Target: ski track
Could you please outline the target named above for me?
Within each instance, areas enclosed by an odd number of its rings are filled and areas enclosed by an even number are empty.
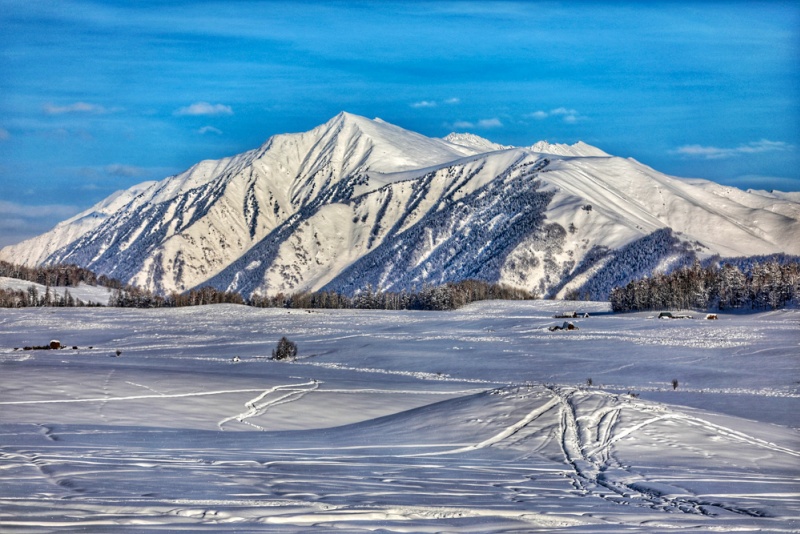
[[[234,420],[251,426],[259,430],[265,430],[264,428],[246,420],[262,415],[272,407],[298,400],[307,394],[318,389],[320,381],[312,380],[308,382],[297,384],[278,385],[264,391],[256,397],[245,403],[246,411],[219,421],[217,425],[220,430],[224,430],[223,426],[228,423]],[[262,402],[266,397],[278,391],[289,391],[284,395],[280,396],[275,399],[269,400]]]

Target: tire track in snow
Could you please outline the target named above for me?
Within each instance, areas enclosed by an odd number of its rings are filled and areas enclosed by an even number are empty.
[[[352,394],[384,394],[421,395],[456,396],[477,394],[486,391],[484,388],[477,389],[459,390],[454,391],[442,390],[410,390],[365,388],[363,389],[321,389],[319,393]]]
[[[561,448],[567,464],[571,465],[573,483],[577,489],[615,503],[645,507],[668,512],[679,511],[686,513],[708,516],[715,515],[707,508],[716,508],[737,514],[753,517],[763,517],[762,512],[703,500],[685,490],[690,496],[667,495],[648,485],[648,480],[634,472],[621,466],[611,466],[609,462],[610,448],[614,443],[637,432],[647,426],[667,419],[680,420],[710,428],[728,430],[738,438],[750,444],[768,446],[766,442],[697,418],[681,414],[669,413],[650,418],[614,434],[615,424],[609,424],[604,432],[601,444],[590,451],[585,452],[589,445],[584,437],[579,423],[573,398],[577,390],[572,390],[566,393],[554,387],[548,387],[556,396],[560,404],[561,418],[559,426]],[[774,445],[774,450],[791,454],[797,452]],[[609,471],[609,467],[622,472],[623,477]],[[634,405],[633,408],[646,409],[646,405]],[[597,488],[608,490],[610,494]],[[613,419],[619,416],[619,410]]]
[[[236,415],[221,420],[217,424],[220,430],[224,430],[223,425],[234,420],[251,426],[259,430],[267,430],[262,427],[246,420],[248,419],[259,416],[266,412],[270,408],[298,400],[307,394],[318,389],[319,385],[319,381],[315,380],[299,384],[278,385],[263,391],[256,397],[245,403],[246,411]],[[275,399],[262,402],[268,395],[279,391],[287,391],[289,392]]]
[[[106,397],[79,399],[58,399],[38,400],[16,401],[0,401],[0,405],[16,405],[39,404],[75,403],[94,402],[106,402],[136,400],[158,398],[180,398],[219,395],[230,394],[260,392],[264,390],[260,389],[239,389],[237,390],[228,390],[206,391],[175,394],[141,395],[137,395],[120,397]]]
[[[292,365],[302,365],[322,367],[328,369],[388,375],[406,376],[416,378],[422,380],[428,380],[448,382],[457,382],[483,384],[495,386],[500,385],[506,385],[500,382],[479,379],[459,378],[446,375],[420,371],[411,371],[393,370],[378,368],[367,368],[347,366],[341,363],[335,362],[321,362],[299,361],[286,362]]]
[[[680,418],[691,424],[715,431],[719,435],[740,441],[776,452],[782,453],[797,457],[800,457],[800,451],[793,450],[759,438],[754,437],[739,431],[713,423],[703,419],[686,415],[681,415]]]
[[[408,455],[408,457],[416,457],[435,456],[457,454],[474,451],[491,446],[508,439],[513,436],[549,410],[558,405],[558,400],[552,397],[548,402],[532,410],[524,417],[515,423],[503,429],[502,431],[479,443],[445,451]]]
[[[649,425],[666,420],[674,420],[701,427],[725,437],[779,453],[800,457],[800,452],[789,448],[780,446],[776,444],[721,425],[716,424],[701,418],[680,413],[666,413],[646,420],[636,424],[602,441],[601,445],[589,452],[587,456],[594,456],[603,449],[609,447],[614,443],[623,439]],[[617,409],[617,416],[620,409]]]
[[[126,381],[127,384],[143,388],[153,392],[161,396],[165,395],[163,393],[148,386],[129,381]]]
[[[609,443],[611,439],[613,430],[618,420],[621,411],[619,408],[615,408],[606,412],[599,421],[597,427],[597,441],[604,444]]]
[[[697,504],[688,500],[667,497],[645,492],[635,488],[633,484],[622,482],[622,477],[609,476],[607,462],[594,458],[592,454],[586,454],[584,451],[588,445],[583,437],[576,413],[576,407],[572,399],[577,391],[571,390],[566,393],[553,387],[549,388],[559,400],[561,416],[559,428],[561,448],[567,464],[571,466],[573,472],[571,476],[574,486],[581,491],[615,503],[644,507],[665,511],[678,509],[684,512],[702,515],[710,515]],[[625,474],[625,479],[635,478],[636,474],[626,469],[618,468]],[[608,443],[620,439],[609,430]],[[643,477],[636,477],[643,481]]]

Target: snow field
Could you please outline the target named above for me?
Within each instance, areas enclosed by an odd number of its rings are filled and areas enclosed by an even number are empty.
[[[800,528],[800,434],[798,430],[800,315],[796,310],[746,315],[720,315],[719,321],[649,319],[647,314],[612,315],[603,303],[537,302],[482,302],[451,313],[422,312],[265,310],[229,305],[167,310],[81,309],[4,310],[0,316],[0,530],[4,532],[58,532],[253,531],[517,532],[530,530],[589,532],[759,531],[792,532]],[[548,332],[556,313],[575,309],[591,313],[574,332]],[[299,344],[296,362],[272,362],[267,357],[282,334]],[[79,350],[17,351],[12,348],[55,338]]]

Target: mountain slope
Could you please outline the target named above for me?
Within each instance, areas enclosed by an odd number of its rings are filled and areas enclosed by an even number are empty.
[[[39,265],[45,262],[50,254],[68,243],[72,243],[81,236],[95,229],[105,222],[110,216],[130,203],[134,198],[154,184],[156,182],[143,182],[125,190],[116,192],[92,207],[58,224],[51,230],[17,245],[13,245],[0,249],[0,258],[6,258],[10,261],[29,266]]]
[[[181,291],[202,283],[236,259],[306,205],[314,206],[349,198],[356,187],[370,189],[370,173],[375,175],[374,186],[379,186],[381,173],[389,170],[414,169],[444,162],[476,151],[423,136],[380,121],[342,113],[310,132],[274,136],[258,149],[231,158],[201,162],[185,172],[157,183],[142,184],[118,195],[125,200],[116,202],[103,220],[92,226],[62,223],[65,229],[4,249],[1,256],[23,264],[70,262],[161,292]]]
[[[587,144],[562,145],[539,142],[528,148],[505,147],[470,134],[452,134],[443,139],[429,138],[381,121],[343,113],[305,133],[276,135],[259,148],[233,157],[201,162],[181,174],[121,192],[41,236],[0,251],[1,259],[28,264],[71,262],[158,292],[182,291],[205,284],[250,295],[328,289],[352,293],[369,287],[400,290],[472,277],[501,282],[555,296],[583,289],[600,298],[614,284],[699,257],[726,257],[778,253],[800,254],[800,206],[791,195],[743,191],[705,181],[671,178],[631,159],[617,158]]]

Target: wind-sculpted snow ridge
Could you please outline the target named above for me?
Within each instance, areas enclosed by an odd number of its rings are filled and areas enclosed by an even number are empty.
[[[184,172],[155,183],[150,181],[115,195],[39,237],[0,250],[0,259],[28,265],[69,262],[162,294],[210,285],[222,290],[239,291],[245,296],[314,291],[327,287],[346,291],[404,289],[473,277],[555,297],[576,294],[605,299],[612,285],[625,284],[634,277],[671,269],[696,259],[800,253],[800,206],[794,193],[747,192],[701,180],[668,177],[631,159],[617,158],[583,142],[568,145],[539,142],[527,148],[503,146],[468,133],[453,133],[442,139],[430,138],[375,119],[342,113],[308,132],[273,136],[257,149],[217,161],[203,161]]]

